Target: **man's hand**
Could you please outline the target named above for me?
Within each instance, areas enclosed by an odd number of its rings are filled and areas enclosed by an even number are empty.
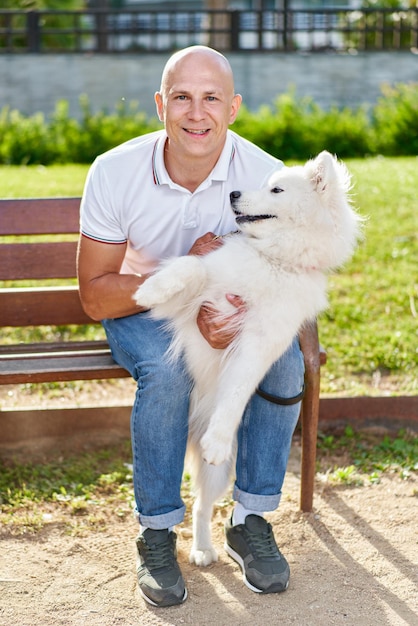
[[[190,255],[202,256],[205,255],[221,246],[223,243],[222,238],[217,236],[213,232],[209,232],[202,236],[197,239],[188,253]]]
[[[240,296],[232,294],[226,294],[226,299],[236,308],[236,312],[227,317],[221,316],[217,310],[208,303],[204,303],[200,309],[197,318],[197,324],[200,331],[203,336],[213,349],[224,349],[228,347],[234,339],[239,331],[241,319],[245,312],[246,308],[245,303]],[[196,240],[188,254],[202,256],[207,254],[223,245],[222,237],[216,236],[213,232],[208,232]]]
[[[213,349],[223,349],[227,348],[238,334],[242,318],[246,311],[246,307],[245,303],[240,296],[230,294],[226,294],[226,299],[236,308],[236,312],[227,317],[220,317],[219,312],[209,304],[203,304],[200,309],[197,318],[197,324],[200,331],[203,336]]]

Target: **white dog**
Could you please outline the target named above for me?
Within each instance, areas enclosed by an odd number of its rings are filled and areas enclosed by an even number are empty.
[[[357,238],[359,219],[351,207],[348,197],[350,177],[344,165],[325,151],[304,166],[284,167],[274,174],[264,189],[248,192],[234,191],[229,195],[240,233],[225,239],[222,246],[204,256],[184,256],[164,262],[159,270],[138,289],[134,297],[138,305],[153,309],[153,315],[160,320],[166,318],[173,335],[171,359],[183,353],[194,383],[191,399],[189,449],[192,453],[196,498],[193,510],[194,539],[190,559],[198,565],[207,565],[218,558],[209,537],[213,503],[222,496],[228,486],[234,461],[236,432],[248,401],[271,366],[286,350],[303,325],[317,316],[326,306],[326,272],[339,266],[351,256]],[[202,336],[196,324],[196,317],[203,302],[209,302],[223,315],[230,315],[234,310],[224,296],[228,293],[238,294],[245,302],[246,310],[241,319],[239,331],[227,350],[213,349]]]

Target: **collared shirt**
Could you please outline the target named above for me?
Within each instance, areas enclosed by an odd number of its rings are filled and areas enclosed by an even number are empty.
[[[91,167],[86,181],[81,208],[81,232],[85,236],[98,241],[113,244],[129,243],[121,273],[145,273],[153,270],[162,259],[186,254],[198,237],[209,231],[221,235],[237,229],[229,198],[230,191],[241,191],[260,188],[282,163],[232,131],[228,130],[225,145],[216,165],[210,174],[193,193],[177,184],[171,180],[164,164],[164,148],[167,136],[164,129],[131,140],[99,156]]]

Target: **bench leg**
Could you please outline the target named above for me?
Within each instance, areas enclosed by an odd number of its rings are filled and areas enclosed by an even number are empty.
[[[305,363],[305,394],[302,404],[301,414],[302,432],[301,484],[301,494],[300,507],[303,512],[312,512],[316,462],[317,433],[318,427],[320,383],[320,363],[318,333],[316,323],[302,332],[300,336],[300,341]]]

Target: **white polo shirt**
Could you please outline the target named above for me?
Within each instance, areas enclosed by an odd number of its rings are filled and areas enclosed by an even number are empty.
[[[81,233],[87,237],[99,241],[112,244],[129,243],[121,273],[144,273],[154,270],[159,261],[167,258],[186,254],[198,237],[210,231],[220,235],[237,229],[229,198],[230,191],[255,189],[261,187],[267,179],[282,163],[232,131],[228,130],[225,146],[215,167],[208,177],[193,193],[173,182],[168,175],[164,162],[165,130],[160,130],[131,140],[99,156],[92,165],[87,178],[81,205]]]

